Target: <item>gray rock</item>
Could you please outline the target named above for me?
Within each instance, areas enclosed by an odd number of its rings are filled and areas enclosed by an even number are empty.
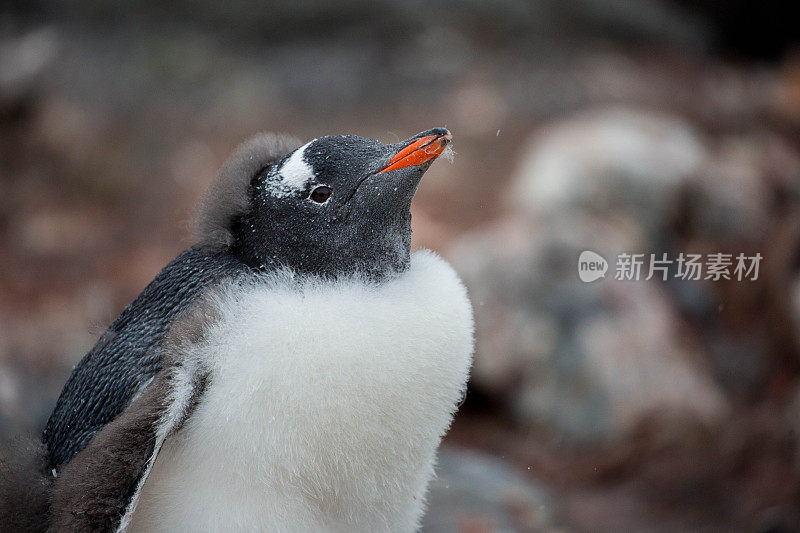
[[[640,110],[620,107],[582,113],[562,122],[543,127],[528,144],[511,187],[511,208],[532,220],[546,219],[548,223],[562,225],[566,223],[594,226],[592,219],[608,224],[623,226],[629,231],[643,232],[647,242],[630,244],[652,244],[669,220],[676,215],[686,182],[698,173],[707,156],[707,151],[697,132],[686,122],[676,118]]]
[[[701,351],[680,334],[680,322],[662,286],[646,281],[618,281],[612,275],[593,283],[582,283],[577,276],[577,257],[583,249],[605,250],[601,242],[581,238],[579,233],[566,235],[557,230],[549,234],[539,228],[539,242],[518,243],[519,225],[508,224],[477,235],[469,235],[450,254],[471,292],[476,314],[476,358],[473,370],[473,385],[505,403],[510,413],[523,425],[543,428],[564,444],[595,447],[605,445],[631,436],[639,424],[652,416],[664,416],[671,426],[676,416],[714,427],[728,412],[727,400],[710,377]]]
[[[476,452],[445,447],[439,452],[436,478],[432,481],[429,491],[428,508],[423,520],[422,531],[433,533],[453,533],[465,531],[528,532],[553,531],[558,526],[554,499],[525,472],[495,457]]]
[[[672,224],[683,208],[687,193],[698,187],[697,176],[710,159],[709,148],[691,126],[680,120],[631,109],[615,109],[589,113],[542,129],[533,139],[511,186],[508,218],[492,227],[468,234],[453,247],[450,255],[470,290],[476,308],[477,346],[472,385],[502,402],[520,424],[541,429],[562,444],[595,448],[631,439],[644,423],[652,435],[672,441],[686,437],[683,432],[719,425],[729,411],[728,399],[712,377],[707,357],[699,342],[687,335],[675,300],[681,284],[665,283],[656,276],[648,282],[648,261],[643,264],[639,281],[615,280],[615,258],[621,253],[651,253],[671,251],[676,244]],[[605,278],[586,284],[577,275],[578,256],[586,249],[600,254],[610,262]],[[697,299],[696,307],[704,313],[714,308],[712,295],[702,282],[692,282],[689,293]]]

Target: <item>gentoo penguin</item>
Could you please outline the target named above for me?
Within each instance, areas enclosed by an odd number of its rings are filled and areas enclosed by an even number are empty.
[[[72,373],[43,432],[44,467],[49,485],[47,527],[55,531],[413,531],[419,526],[437,449],[466,386],[473,346],[472,312],[464,287],[451,267],[431,251],[410,252],[410,204],[423,174],[451,140],[448,130],[436,127],[393,145],[352,135],[320,137],[302,145],[286,137],[262,135],[242,145],[224,165],[201,203],[197,242],[170,262],[109,327]]]

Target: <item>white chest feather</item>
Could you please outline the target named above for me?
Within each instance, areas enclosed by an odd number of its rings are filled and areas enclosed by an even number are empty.
[[[438,445],[451,420],[468,377],[472,351],[472,314],[465,290],[450,266],[429,251],[413,254],[410,269],[399,278],[377,286],[353,280],[310,284],[294,289],[278,277],[247,288],[231,288],[218,299],[222,318],[199,346],[199,355],[210,371],[210,381],[203,398],[183,428],[166,442],[141,493],[130,529],[146,531],[213,530],[310,531],[411,531],[417,528]]]

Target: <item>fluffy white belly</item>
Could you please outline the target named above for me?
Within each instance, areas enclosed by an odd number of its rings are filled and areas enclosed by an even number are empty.
[[[307,284],[291,289],[284,276],[271,278],[247,288],[230,288],[217,299],[222,318],[195,349],[210,372],[208,387],[197,408],[181,430],[166,441],[143,488],[129,531],[265,530],[270,531],[406,531],[417,529],[438,445],[451,420],[468,377],[472,351],[472,314],[465,290],[450,266],[429,251],[413,254],[410,269],[397,279],[377,286],[354,280]]]

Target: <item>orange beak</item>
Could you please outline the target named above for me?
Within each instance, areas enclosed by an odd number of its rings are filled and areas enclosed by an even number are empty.
[[[439,156],[452,139],[452,134],[448,132],[447,133],[438,135],[429,135],[416,140],[396,154],[379,173],[405,168],[411,166],[418,166]]]

